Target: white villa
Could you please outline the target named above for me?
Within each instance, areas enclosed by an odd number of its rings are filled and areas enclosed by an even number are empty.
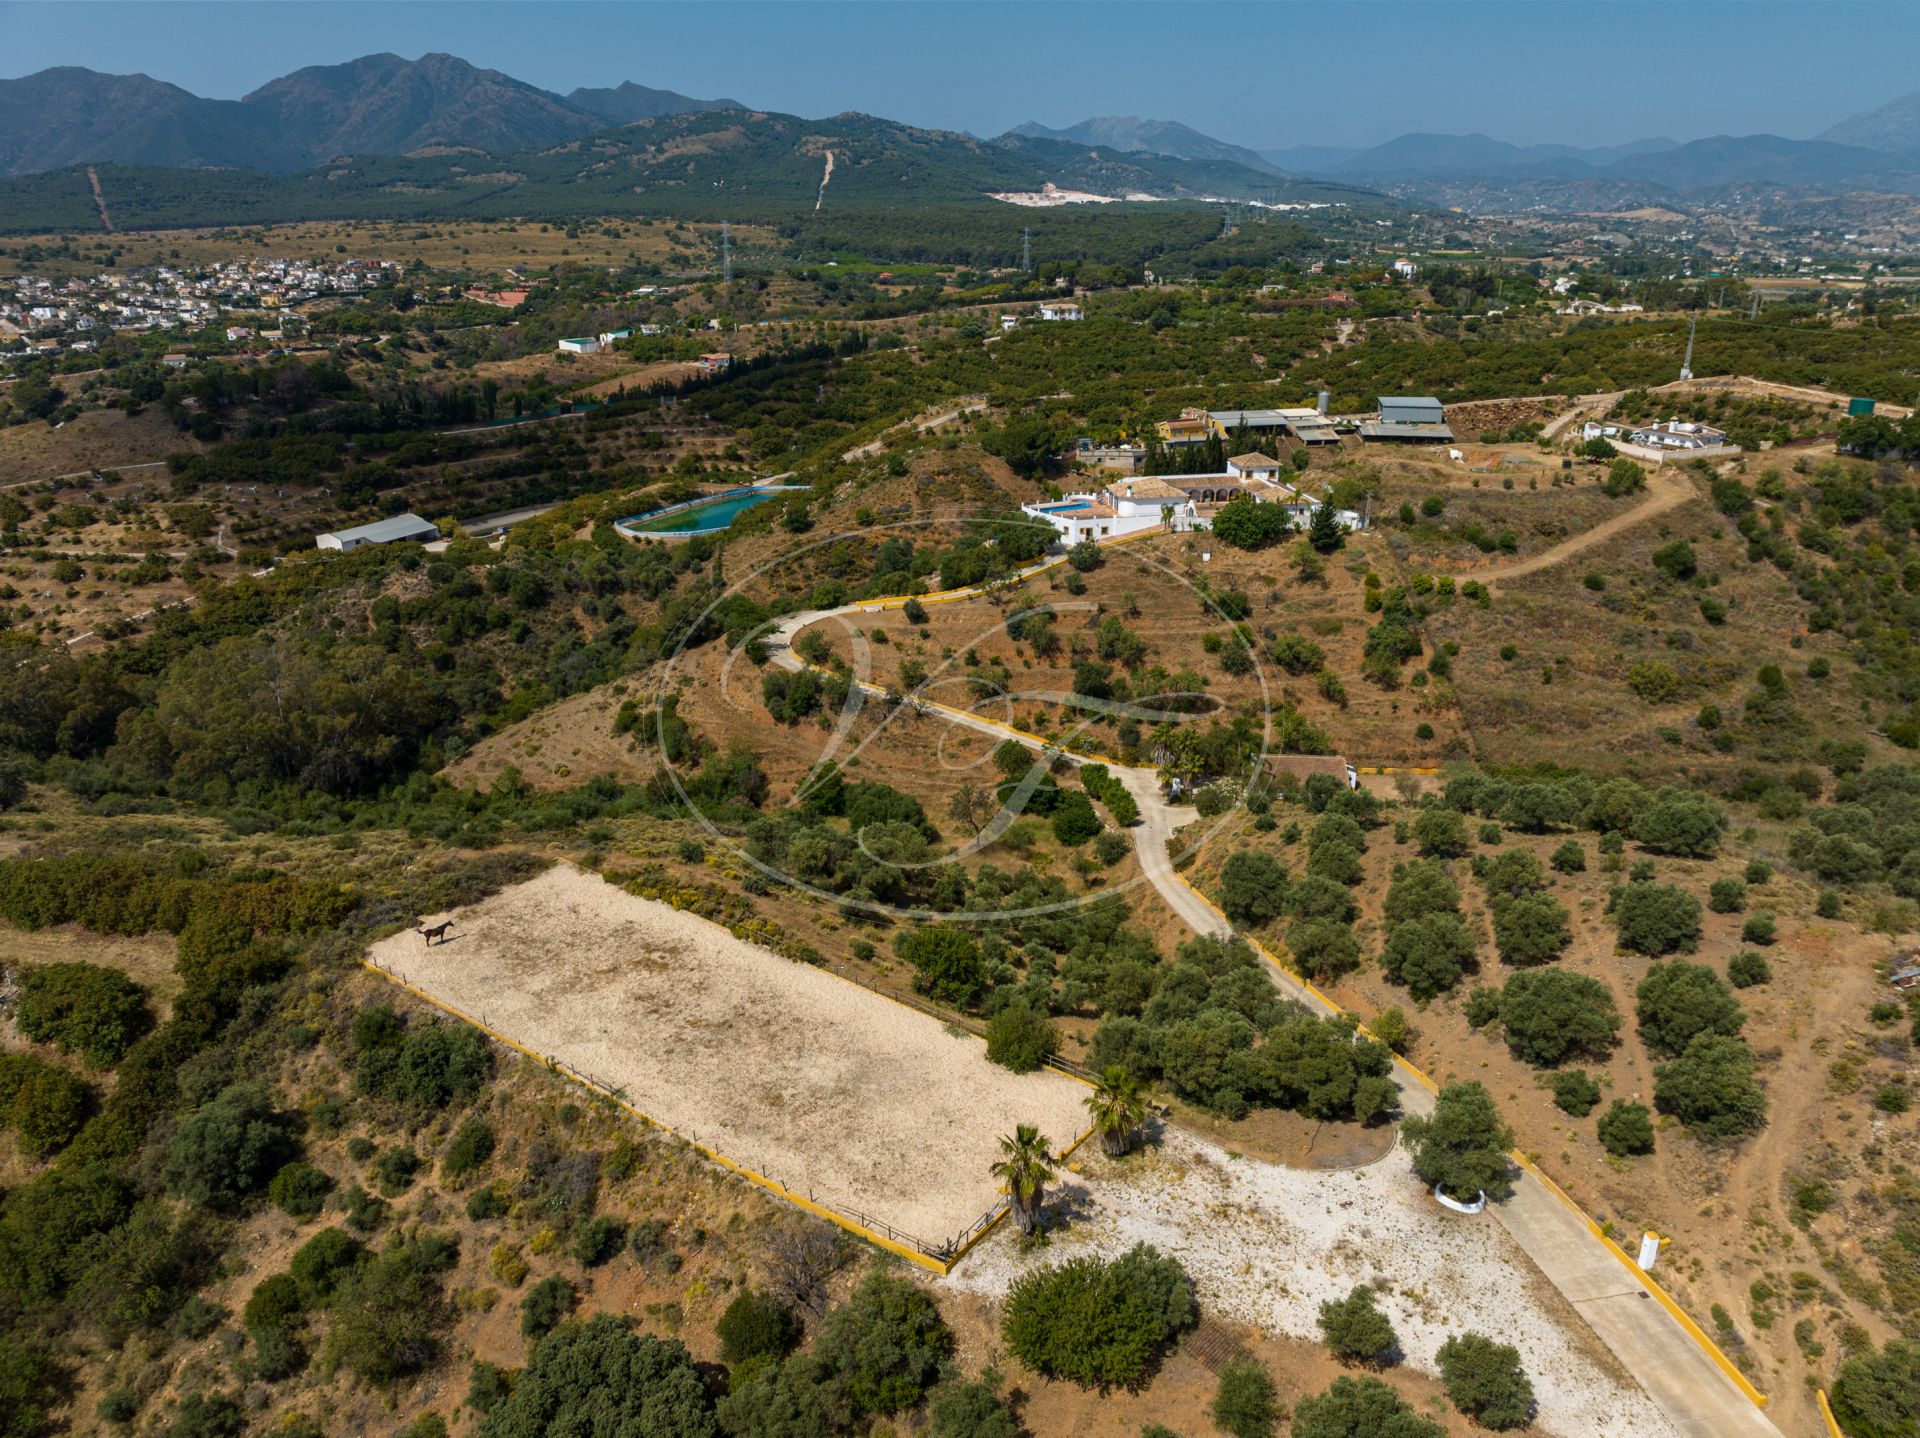
[[[1072,493],[1059,500],[1023,505],[1022,512],[1052,524],[1068,547],[1086,541],[1102,542],[1166,526],[1173,533],[1209,530],[1219,509],[1236,498],[1249,497],[1258,503],[1282,505],[1296,529],[1304,529],[1320,500],[1277,480],[1235,470],[1226,474],[1128,477],[1114,480],[1102,490]],[[1355,532],[1365,525],[1360,514],[1342,509],[1336,517],[1343,528]]]

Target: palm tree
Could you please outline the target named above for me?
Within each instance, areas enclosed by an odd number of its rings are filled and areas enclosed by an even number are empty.
[[[1046,1141],[1035,1125],[1019,1124],[1013,1137],[1001,1137],[1000,1142],[1003,1158],[991,1166],[991,1173],[1002,1181],[1007,1191],[1016,1224],[1023,1235],[1033,1233],[1041,1211],[1045,1185],[1054,1175]]]
[[[1111,1156],[1122,1156],[1130,1150],[1135,1131],[1145,1118],[1146,1105],[1137,1081],[1123,1067],[1111,1066],[1103,1070],[1094,1091],[1083,1100],[1091,1114],[1104,1151]]]

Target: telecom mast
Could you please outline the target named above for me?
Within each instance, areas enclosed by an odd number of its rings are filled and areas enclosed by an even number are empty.
[[[721,241],[723,265],[723,280],[730,283],[733,277],[732,264],[732,257],[729,222],[723,220]]]
[[[1685,381],[1694,378],[1691,363],[1694,347],[1695,331],[1697,327],[1697,314],[1690,318],[1688,340],[1685,356],[1679,375],[1680,380]]]
[[[1025,272],[1030,272],[1031,268],[1030,233],[1030,228],[1023,226],[1022,239],[1023,243],[1021,269]]]

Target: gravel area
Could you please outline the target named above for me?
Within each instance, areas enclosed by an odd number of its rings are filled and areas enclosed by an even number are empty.
[[[381,941],[370,957],[409,983],[541,1055],[557,1059],[623,1093],[633,1106],[683,1135],[832,1208],[872,1215],[928,1243],[954,1238],[993,1206],[998,1193],[987,1167],[998,1154],[998,1138],[1021,1122],[1036,1124],[1058,1150],[1086,1129],[1085,1086],[1052,1072],[1017,1075],[987,1062],[981,1041],[823,970],[782,958],[704,919],[628,894],[593,875],[563,865],[469,907],[422,921],[454,920],[449,940],[429,947],[411,930]]]
[[[1318,1340],[1318,1307],[1363,1282],[1375,1287],[1411,1365],[1434,1372],[1437,1349],[1450,1334],[1472,1329],[1517,1347],[1537,1392],[1539,1427],[1569,1438],[1679,1438],[1676,1430],[1491,1217],[1465,1218],[1442,1211],[1413,1177],[1403,1149],[1363,1168],[1337,1171],[1295,1170],[1237,1156],[1179,1130],[1166,1128],[1157,1145],[1119,1163],[1090,1157],[1085,1175],[1070,1177],[1057,1196],[1072,1221],[1045,1248],[1025,1255],[1003,1234],[977,1248],[946,1283],[996,1297],[1029,1268],[1089,1251],[1112,1257],[1142,1240],[1181,1260],[1195,1281],[1203,1310],[1262,1330]]]

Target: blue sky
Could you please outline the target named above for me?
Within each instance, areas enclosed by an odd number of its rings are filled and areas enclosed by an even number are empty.
[[[815,117],[853,108],[920,125],[993,134],[1029,118],[1060,127],[1091,114],[1135,114],[1182,121],[1221,138],[1263,149],[1309,144],[1367,145],[1410,130],[1483,133],[1515,141],[1606,145],[1663,133],[1677,139],[1766,131],[1800,138],[1919,85],[1920,5],[1897,3],[1419,3],[839,3],[577,4],[271,0],[7,3],[0,3],[0,72],[12,77],[59,64],[150,74],[211,98],[234,98],[288,70],[388,50],[410,57],[440,49],[555,91],[626,80]]]

